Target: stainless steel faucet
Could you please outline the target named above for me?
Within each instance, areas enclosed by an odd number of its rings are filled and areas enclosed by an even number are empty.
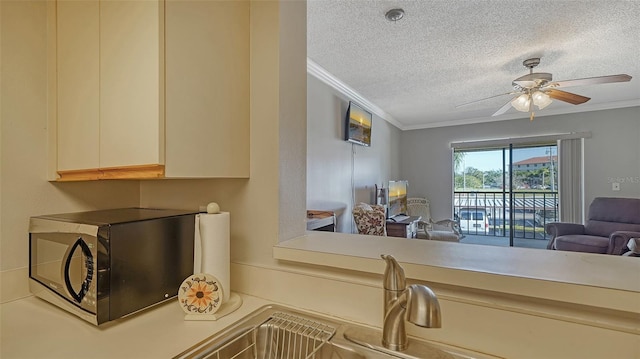
[[[384,296],[384,315],[382,344],[385,348],[401,352],[407,348],[408,340],[404,323],[405,319],[418,326],[430,328],[441,328],[441,316],[439,304],[436,295],[425,285],[415,285],[406,286],[404,271],[392,255],[380,255],[386,262],[386,267],[383,278]]]

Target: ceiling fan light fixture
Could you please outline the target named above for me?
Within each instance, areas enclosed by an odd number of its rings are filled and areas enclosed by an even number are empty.
[[[491,116],[499,116],[505,113],[512,107],[521,112],[530,112],[530,120],[533,120],[534,114],[534,105],[541,110],[545,108],[555,100],[575,105],[583,104],[591,98],[573,93],[557,89],[561,87],[579,86],[608,83],[625,82],[631,81],[632,77],[626,74],[611,75],[560,81],[552,81],[553,75],[550,73],[533,72],[533,69],[540,63],[540,57],[524,60],[523,65],[529,69],[529,74],[520,77],[512,81],[513,91],[469,102],[456,106],[456,108],[501,96],[519,94],[501,107]]]
[[[543,109],[553,102],[549,95],[541,91],[536,91],[532,94],[532,98],[534,105],[535,105],[541,110]]]
[[[523,112],[528,112],[530,108],[530,104],[531,100],[529,94],[521,94],[521,95],[517,97],[512,101],[511,100],[511,105],[517,110]]]

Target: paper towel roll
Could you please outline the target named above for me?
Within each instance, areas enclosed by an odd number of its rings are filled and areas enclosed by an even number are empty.
[[[227,212],[221,212],[216,214],[209,214],[201,213],[196,215],[195,228],[194,257],[194,273],[207,273],[216,277],[219,281],[222,287],[223,299],[224,304],[229,298],[230,292],[230,214]]]

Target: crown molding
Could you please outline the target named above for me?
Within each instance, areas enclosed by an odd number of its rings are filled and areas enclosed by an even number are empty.
[[[516,112],[495,117],[490,116],[453,120],[437,121],[416,125],[403,125],[390,115],[329,72],[307,57],[307,73],[315,77],[329,86],[339,93],[346,97],[351,99],[389,123],[403,131],[473,124],[517,119],[530,117],[528,113]],[[633,100],[623,101],[567,107],[562,109],[548,109],[544,111],[536,111],[536,117],[542,117],[584,112],[588,112],[630,107],[640,106],[640,100],[635,99]]]
[[[389,123],[401,130],[405,130],[404,126],[396,120],[392,116],[370,101],[346,84],[322,67],[309,58],[307,58],[307,73],[315,77],[346,97],[350,99]]]

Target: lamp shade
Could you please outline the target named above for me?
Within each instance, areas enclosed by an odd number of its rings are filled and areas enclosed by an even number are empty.
[[[513,99],[515,100],[511,101],[511,105],[517,110],[523,112],[527,112],[529,111],[531,99],[530,100],[529,94],[523,94]]]
[[[549,95],[541,91],[535,91],[532,95],[533,102],[540,110],[546,108],[551,102],[552,104],[552,100]]]

